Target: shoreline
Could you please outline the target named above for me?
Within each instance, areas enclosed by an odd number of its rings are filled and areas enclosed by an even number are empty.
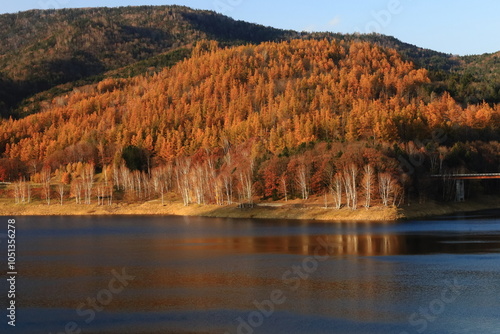
[[[368,209],[361,207],[356,210],[345,208],[339,210],[332,208],[326,208],[316,205],[298,205],[279,203],[267,204],[262,202],[253,208],[239,209],[235,204],[223,206],[211,205],[201,205],[193,204],[187,207],[178,202],[169,203],[162,206],[159,200],[154,200],[142,203],[115,203],[110,206],[93,204],[88,205],[69,203],[62,205],[56,203],[49,205],[40,203],[16,204],[6,200],[0,202],[0,215],[5,216],[73,216],[98,215],[102,216],[111,215],[161,215],[194,216],[221,218],[237,218],[280,219],[343,222],[394,222],[404,220],[420,219],[460,213],[494,209],[500,209],[500,196],[484,196],[478,199],[458,203],[454,202],[442,203],[431,201],[420,204],[405,205],[399,208],[393,207],[375,206]]]
[[[451,202],[443,203],[432,201],[422,204],[416,204],[399,208],[402,211],[402,220],[419,219],[427,219],[435,217],[440,217],[450,215],[458,215],[480,211],[493,210],[500,210],[500,196],[482,196],[479,198],[463,202]]]

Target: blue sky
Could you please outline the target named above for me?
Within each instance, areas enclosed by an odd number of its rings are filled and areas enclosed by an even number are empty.
[[[140,0],[18,0],[2,4],[0,12],[13,13],[30,9],[44,9],[48,8],[147,5],[158,5],[177,4],[189,6],[193,8],[214,10],[237,19],[287,29],[313,31],[328,31],[348,33],[357,32],[378,32],[396,37],[403,41],[420,46],[448,53],[464,55],[469,54],[480,54],[500,51],[500,1],[496,0],[329,0],[292,1],[276,0],[180,0],[172,1]]]

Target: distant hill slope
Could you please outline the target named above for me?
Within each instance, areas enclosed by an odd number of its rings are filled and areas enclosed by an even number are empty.
[[[339,40],[354,41],[362,41],[376,44],[382,47],[395,49],[405,58],[414,62],[419,67],[425,68],[429,70],[446,70],[444,71],[456,70],[462,66],[462,61],[459,57],[428,49],[423,48],[407,43],[401,41],[394,37],[375,33],[369,34],[347,34],[325,33],[311,33],[310,36],[317,39],[324,38],[334,38]]]
[[[409,44],[392,37],[379,34],[352,34],[348,35],[327,33],[317,33],[310,35],[317,38],[323,37],[349,41],[364,41],[376,44],[383,47],[395,49],[402,55],[404,59],[412,61],[418,67],[427,69],[432,81],[431,90],[439,94],[447,91],[458,101],[463,104],[472,103],[479,103],[483,101],[490,103],[500,103],[500,53],[466,56],[459,56],[447,54]]]
[[[189,45],[202,39],[216,40],[226,45],[249,43],[259,43],[263,41],[284,39],[297,35],[295,33],[234,20],[210,11],[196,11],[186,7],[175,6],[136,7],[48,10],[44,11],[35,10],[13,14],[0,15],[0,97],[7,107],[12,107],[28,96],[51,88],[57,85],[86,78],[142,61],[177,48]]]
[[[392,37],[376,34],[360,35],[356,34],[348,35],[329,33],[302,33],[277,29],[235,20],[211,11],[194,10],[187,7],[175,6],[143,6],[137,7],[70,9],[41,11],[37,10],[0,15],[0,116],[9,116],[16,110],[26,110],[16,115],[21,116],[38,111],[38,103],[70,90],[74,87],[97,82],[108,77],[125,77],[158,71],[190,56],[191,47],[200,40],[217,40],[222,47],[242,44],[295,39],[333,39],[349,41],[364,41],[395,49],[406,59],[413,61],[417,66],[428,69],[433,83],[429,88],[439,93],[449,91],[459,102],[500,102],[500,62],[496,61],[495,55],[457,57],[407,44]],[[34,97],[36,93],[47,92]]]

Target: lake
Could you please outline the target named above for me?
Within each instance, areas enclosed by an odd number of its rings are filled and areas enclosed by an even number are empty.
[[[16,328],[9,328],[4,314],[1,327],[4,333],[49,333],[231,333],[305,333],[309,334],[322,333],[500,333],[500,220],[497,212],[489,215],[465,216],[382,224],[219,219],[184,217],[20,217],[16,219],[17,270],[16,287]],[[6,228],[2,229],[2,254],[6,254]],[[2,279],[2,300],[6,301],[7,289],[6,280]],[[3,273],[7,271],[6,255],[0,261]],[[5,228],[8,217],[0,217]]]

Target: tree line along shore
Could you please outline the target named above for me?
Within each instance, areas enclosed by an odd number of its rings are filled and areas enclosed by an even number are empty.
[[[68,176],[59,181],[52,179],[43,184],[37,184],[21,180],[17,182],[0,184],[0,210],[3,215],[21,216],[56,215],[64,216],[77,215],[174,215],[237,218],[293,219],[334,221],[364,221],[391,222],[403,219],[411,219],[469,211],[500,208],[500,197],[483,195],[463,202],[427,200],[401,203],[398,208],[395,202],[399,196],[391,190],[391,201],[385,201],[373,190],[369,196],[361,186],[357,195],[360,203],[355,206],[348,202],[349,190],[340,195],[334,191],[320,195],[310,195],[307,199],[292,195],[289,199],[283,198],[276,201],[269,199],[264,200],[255,196],[249,200],[242,195],[230,201],[223,200],[219,204],[206,198],[204,202],[196,202],[196,188],[186,190],[184,199],[180,190],[174,191],[166,185],[161,186],[158,182],[165,182],[164,175],[153,174],[162,180],[147,179],[144,172],[142,180],[135,172],[128,174],[122,169],[122,177],[127,176],[137,181],[130,180],[130,189],[120,184],[114,185],[111,179],[104,183],[102,174],[94,175],[89,174],[78,181],[79,186],[75,186],[75,181],[68,184],[63,182]],[[87,166],[85,173],[92,173],[91,166]],[[84,180],[99,180],[87,184]],[[385,191],[383,187],[378,189],[379,193]],[[349,182],[348,178],[340,183]]]

